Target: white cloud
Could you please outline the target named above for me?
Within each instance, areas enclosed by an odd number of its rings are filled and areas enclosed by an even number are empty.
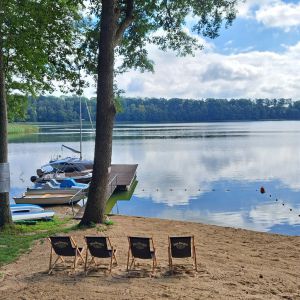
[[[291,28],[300,26],[300,3],[288,3],[281,0],[247,0],[244,2],[239,4],[238,9],[237,7],[238,12],[237,16],[241,18],[246,18],[255,19],[267,27],[281,28],[285,30],[290,30]]]
[[[200,143],[197,139],[188,142],[183,139],[164,140],[148,139],[136,140],[133,151],[131,146],[122,140],[114,140],[113,162],[118,163],[139,163],[138,175],[139,185],[134,193],[141,198],[150,198],[157,203],[163,203],[171,207],[178,205],[185,205],[195,198],[199,198],[204,193],[211,192],[215,182],[230,181],[257,182],[257,189],[263,181],[266,189],[270,192],[269,182],[280,182],[283,187],[296,191],[300,190],[299,174],[300,156],[294,151],[300,147],[300,140],[297,139],[299,127],[297,122],[276,123],[272,122],[266,123],[255,122],[250,124],[240,124],[236,127],[235,123],[220,124],[220,130],[230,133],[234,136],[235,130],[242,131],[246,136],[248,131],[256,134],[245,139],[236,139],[231,136],[221,149],[218,144],[213,143],[215,139],[203,139]],[[185,136],[192,131],[194,136],[205,131],[210,136],[217,135],[215,124],[209,124],[197,125],[189,124],[187,133],[181,128],[177,129],[172,125],[157,125],[154,129],[152,124],[143,128],[143,134],[154,137],[157,130],[167,137],[180,134]],[[267,136],[265,136],[265,132],[269,132]],[[252,194],[255,195],[255,187]],[[293,133],[289,134],[287,130]]]
[[[152,97],[206,98],[211,97],[234,98],[244,97],[249,98],[277,98],[282,97],[300,100],[300,41],[293,46],[281,45],[283,52],[279,53],[267,51],[254,51],[253,46],[242,50],[229,49],[233,41],[229,40],[225,45],[225,49],[232,51],[230,55],[217,53],[214,45],[199,37],[199,41],[204,45],[204,51],[198,51],[194,57],[177,57],[173,52],[162,52],[154,46],[148,46],[150,57],[155,63],[155,74],[147,73],[141,74],[137,71],[131,71],[117,77],[118,86],[126,92],[125,96]],[[247,0],[238,7],[238,16],[244,18],[252,18],[269,27],[280,27],[287,30],[300,24],[300,3],[286,3],[281,0]],[[84,90],[87,97],[95,96],[97,89],[90,78],[91,87]],[[190,17],[187,22],[191,24],[194,20]],[[120,64],[120,58],[116,58],[116,64]],[[61,94],[57,91],[56,95]]]
[[[300,3],[285,3],[281,1],[271,1],[275,3],[264,5],[257,10],[255,14],[257,21],[262,23],[268,27],[273,27],[282,28],[288,30],[293,27],[296,27],[300,26]]]
[[[300,75],[299,71],[300,67],[300,42],[292,46],[286,46],[282,53],[276,53],[268,51],[251,51],[228,55],[217,53],[212,49],[205,52],[198,51],[194,57],[189,56],[182,58],[177,57],[173,52],[163,52],[152,46],[149,48],[150,58],[155,61],[155,74],[147,73],[141,74],[136,71],[131,71],[118,77],[119,87],[126,91],[126,96],[155,97],[164,97],[199,98],[216,97],[237,98],[241,97],[254,98],[266,97],[271,98],[277,98],[282,97],[296,99],[300,99]]]
[[[275,225],[282,224],[296,225],[299,224],[299,215],[294,211],[298,209],[293,206],[294,205],[290,205],[284,207],[280,207],[280,203],[266,203],[257,206],[251,209],[249,213],[249,217],[253,220],[253,223],[259,224],[265,228],[270,228]],[[290,209],[294,210],[291,213]],[[282,201],[285,202],[287,201]]]
[[[275,2],[279,2],[275,0],[246,0],[244,1],[239,3],[237,10],[238,11],[237,16],[243,18],[254,18],[255,16],[255,12],[258,8],[262,6],[271,5]]]
[[[267,232],[274,226],[286,225],[295,226],[299,225],[299,218],[296,212],[291,212],[289,208],[296,209],[292,205],[284,208],[280,207],[280,203],[273,203],[269,202],[254,207],[247,211],[242,211],[214,212],[207,210],[196,209],[192,210],[189,209],[181,210],[175,207],[164,209],[159,213],[158,217],[165,219],[185,220],[199,222],[199,221],[220,226],[227,226],[251,230]]]

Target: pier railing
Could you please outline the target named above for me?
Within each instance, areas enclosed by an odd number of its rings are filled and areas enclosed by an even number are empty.
[[[69,203],[70,204],[72,205],[72,212],[73,216],[75,215],[74,208],[74,201],[75,197],[79,195],[80,193],[84,193],[83,194],[82,200],[83,199],[87,196],[87,193],[82,190],[84,189],[79,189],[78,192],[77,192],[70,198]]]
[[[115,175],[110,181],[108,185],[107,194],[107,201],[113,193],[117,187],[118,181],[118,175]]]
[[[106,199],[108,200],[113,193],[117,187],[118,183],[118,177],[116,174],[115,176],[111,178],[108,184],[107,189],[107,194]],[[75,214],[73,206],[73,200],[72,203],[72,208],[73,216],[78,219],[82,218],[85,208],[85,204],[83,204],[83,205],[77,213]]]

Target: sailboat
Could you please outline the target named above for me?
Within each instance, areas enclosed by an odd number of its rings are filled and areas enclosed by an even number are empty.
[[[82,100],[80,97],[80,149],[79,151],[71,147],[64,145],[61,147],[68,149],[74,153],[79,154],[79,157],[72,157],[58,158],[50,161],[46,164],[37,169],[37,176],[32,176],[30,181],[37,183],[46,182],[50,180],[54,179],[60,182],[68,178],[72,178],[76,181],[82,183],[89,183],[92,177],[93,161],[89,160],[84,160],[82,157]],[[87,103],[85,101],[91,125],[94,130],[93,126],[90,113]]]

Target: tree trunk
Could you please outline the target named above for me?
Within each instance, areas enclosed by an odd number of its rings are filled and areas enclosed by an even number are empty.
[[[114,58],[115,36],[117,25],[117,17],[115,7],[116,0],[102,0],[102,6],[100,30],[100,35],[98,59],[97,103],[96,132],[93,175],[89,190],[88,199],[84,215],[81,221],[81,225],[89,225],[93,223],[103,223],[107,198],[107,189],[109,178],[109,168],[111,164],[112,146],[112,138],[114,119],[116,112],[113,99]]]
[[[0,163],[8,163],[8,152],[7,129],[7,125],[8,121],[7,114],[6,93],[5,88],[5,73],[4,62],[3,49],[0,35]],[[12,225],[12,219],[10,209],[9,196],[9,192],[0,193],[0,228],[6,225]]]

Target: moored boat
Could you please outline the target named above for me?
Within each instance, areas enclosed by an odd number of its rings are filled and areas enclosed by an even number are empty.
[[[14,205],[10,205],[11,212],[12,214],[12,218],[14,222],[18,221],[37,220],[46,220],[50,219],[54,216],[55,212],[53,211],[44,210],[42,207],[36,205],[24,204],[12,204]]]
[[[63,193],[55,194],[51,193],[45,194],[33,194],[27,193],[27,192],[20,197],[15,197],[13,198],[17,204],[28,204],[49,205],[58,205],[73,204],[78,202],[86,197],[86,193],[82,192],[83,191],[79,191],[75,194],[69,194]]]
[[[93,161],[82,160],[74,158],[67,158],[62,160],[58,160],[49,163],[36,170],[37,176],[32,176],[31,179],[32,182],[45,182],[53,179],[61,182],[68,178],[73,178],[76,182],[81,183],[90,183],[92,176]]]
[[[61,193],[74,195],[81,190],[83,194],[84,193],[87,192],[90,184],[86,184],[78,183],[73,179],[72,178],[68,178],[59,183],[56,179],[52,179],[49,181],[38,183],[36,183],[33,187],[27,188],[27,194],[59,194]]]
[[[52,172],[53,169],[60,170],[66,169],[75,168],[82,170],[89,170],[93,169],[93,161],[91,160],[87,160],[74,157],[68,157],[61,159],[51,160],[46,164],[42,166],[41,166],[40,170],[44,173]],[[68,149],[72,149],[73,150],[72,148],[68,147]],[[67,146],[62,145],[65,147]]]
[[[76,171],[68,172],[60,170],[50,173],[39,173],[38,176],[33,176],[31,177],[31,181],[35,183],[43,183],[54,179],[55,180],[59,182],[61,182],[67,179],[71,178],[75,180],[75,181],[79,183],[83,183],[87,184],[91,181],[92,177],[92,172],[93,171],[89,170]]]

